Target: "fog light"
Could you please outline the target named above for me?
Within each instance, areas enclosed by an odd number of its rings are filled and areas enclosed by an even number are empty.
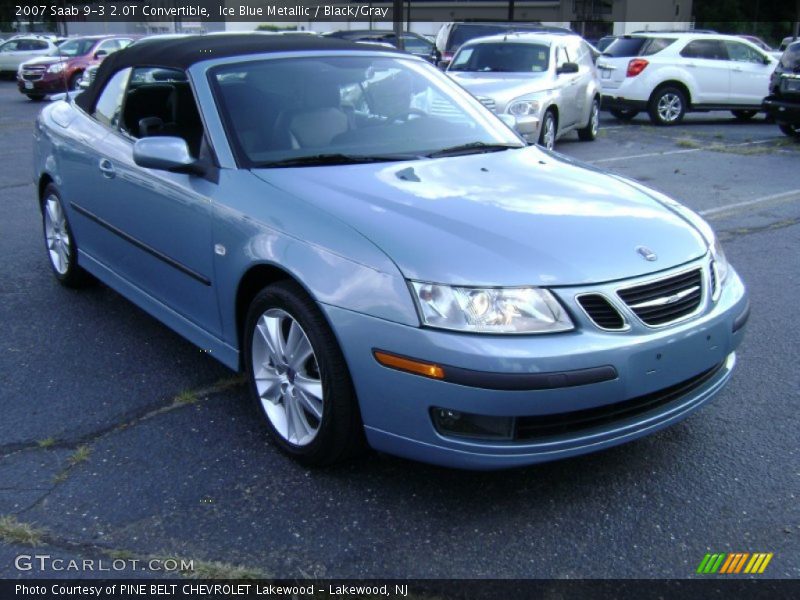
[[[442,435],[483,439],[510,440],[513,436],[513,418],[471,414],[444,408],[433,408],[431,412],[434,425],[437,431]]]

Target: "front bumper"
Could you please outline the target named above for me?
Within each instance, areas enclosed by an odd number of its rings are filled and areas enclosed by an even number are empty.
[[[538,143],[540,133],[541,119],[538,115],[524,115],[526,116],[516,117],[515,130],[522,135],[527,142],[533,144]]]
[[[51,77],[44,77],[40,79],[32,81],[22,79],[17,76],[17,82],[18,90],[23,94],[43,94],[62,93],[66,91],[64,80],[62,76],[55,76]]]
[[[714,306],[688,321],[662,329],[634,328],[624,332],[603,332],[582,317],[571,298],[582,290],[554,289],[572,314],[577,329],[568,333],[534,336],[495,336],[463,334],[405,326],[330,306],[323,307],[339,339],[353,377],[368,440],[375,449],[429,463],[468,469],[493,469],[527,465],[592,452],[641,437],[683,419],[718,393],[729,379],[735,362],[735,351],[742,339],[748,304],[744,285],[733,270]],[[436,407],[470,414],[523,418],[529,423],[540,415],[545,421],[557,415],[587,411],[664,391],[690,379],[699,381],[685,393],[632,416],[607,420],[593,427],[532,439],[498,441],[441,435],[434,426],[430,413]],[[465,370],[508,375],[554,374],[553,384],[525,389],[494,389],[431,379],[380,366],[372,355],[375,348]],[[601,379],[594,383],[564,382],[563,372],[585,372],[611,366],[617,377]]]
[[[767,114],[780,124],[800,125],[800,100],[792,102],[772,96],[769,96],[763,100],[763,107]]]

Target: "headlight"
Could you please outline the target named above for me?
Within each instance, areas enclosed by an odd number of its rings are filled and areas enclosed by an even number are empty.
[[[723,284],[729,275],[730,269],[728,262],[719,240],[715,238],[711,247],[711,252],[712,262],[711,267],[714,271],[716,282],[716,289],[714,290],[713,299],[715,300],[719,297],[719,293]]]
[[[490,333],[548,333],[566,331],[574,328],[572,321],[554,296],[547,290],[533,287],[519,288],[481,288],[459,287],[418,282],[411,282],[423,323],[432,327],[469,332]]]
[[[49,68],[48,66],[47,72],[52,73],[58,73],[64,70],[65,66],[63,62],[53,63]]]
[[[517,117],[521,116],[534,115],[538,114],[541,105],[539,100],[533,99],[526,99],[522,100],[515,100],[510,103],[507,109],[507,113]]]

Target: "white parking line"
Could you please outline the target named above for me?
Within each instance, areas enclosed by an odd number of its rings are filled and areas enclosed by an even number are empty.
[[[767,143],[785,138],[781,136],[766,139],[733,144],[713,144],[705,147],[656,152],[646,153],[635,155],[631,155],[616,157],[612,157],[589,161],[593,164],[595,164],[625,160],[629,160],[661,156],[665,156],[698,152],[706,150],[712,150],[716,148],[728,148],[744,146]]]
[[[698,211],[701,216],[711,216],[722,213],[752,206],[763,203],[780,200],[791,200],[795,197],[800,198],[800,189],[796,189],[788,191],[761,197],[750,200]]]

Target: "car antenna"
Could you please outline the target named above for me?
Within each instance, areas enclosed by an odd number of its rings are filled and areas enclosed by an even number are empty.
[[[57,44],[56,46],[58,53],[59,60],[63,67],[61,72],[65,90],[65,99],[68,104],[71,103],[71,98],[69,92],[69,86],[66,75],[66,67],[64,63],[64,58],[62,54],[61,48],[61,44]]]

